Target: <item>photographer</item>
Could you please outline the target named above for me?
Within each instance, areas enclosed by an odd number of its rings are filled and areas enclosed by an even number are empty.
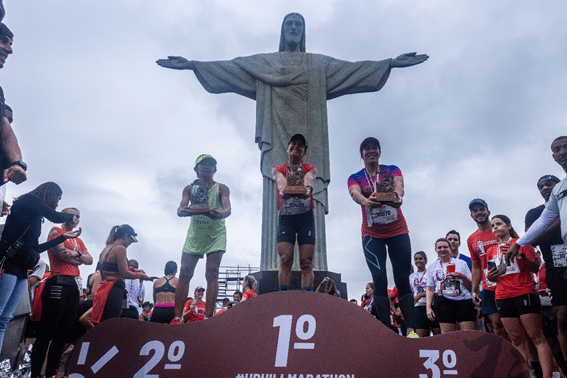
[[[42,244],[37,244],[41,231],[42,218],[45,218],[55,223],[72,222],[73,215],[61,213],[55,210],[61,198],[62,192],[61,188],[54,182],[48,182],[40,185],[32,191],[19,197],[15,200],[10,214],[8,215],[0,243],[0,269],[5,270],[0,280],[0,349],[3,342],[4,334],[8,323],[12,317],[13,312],[27,286],[27,270],[35,267],[39,259],[39,253],[55,246],[70,238],[77,238],[80,234],[80,230],[65,233],[54,239]]]

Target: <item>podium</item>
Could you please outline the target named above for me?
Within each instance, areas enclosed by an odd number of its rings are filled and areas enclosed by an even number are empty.
[[[126,319],[110,319],[93,328],[78,341],[71,358],[71,378],[115,377],[220,378],[293,378],[430,377],[529,378],[527,366],[520,352],[504,339],[488,333],[473,331],[462,331],[426,338],[410,339],[399,336],[358,306],[342,299],[323,294],[297,291],[264,294],[236,305],[225,312],[207,320],[181,325],[155,324]]]

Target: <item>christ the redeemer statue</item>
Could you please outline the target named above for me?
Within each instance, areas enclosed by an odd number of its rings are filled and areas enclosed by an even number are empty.
[[[188,60],[182,57],[174,56],[156,61],[161,67],[182,70],[193,70],[200,83],[210,93],[236,93],[257,101],[255,140],[261,151],[261,170],[263,177],[263,197],[261,270],[279,270],[279,260],[276,247],[277,223],[277,189],[272,177],[272,167],[287,160],[287,144],[292,135],[299,133],[304,135],[310,145],[304,161],[317,166],[317,178],[313,185],[315,204],[316,248],[314,262],[314,270],[327,270],[324,216],[328,211],[327,187],[330,181],[328,128],[327,119],[327,101],[348,94],[379,91],[386,82],[392,68],[412,66],[424,62],[429,56],[412,53],[403,54],[392,60],[349,62],[322,55],[305,52],[305,22],[303,16],[297,13],[291,13],[284,17],[282,25],[279,52],[253,55],[226,61],[201,62]]]

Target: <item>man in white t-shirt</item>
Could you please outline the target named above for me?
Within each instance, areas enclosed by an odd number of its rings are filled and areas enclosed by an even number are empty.
[[[561,234],[564,244],[567,240],[567,201],[565,200],[567,196],[567,178],[564,179],[554,187],[545,208],[540,216],[532,225],[529,229],[509,250],[506,256],[507,263],[519,254],[519,248],[528,245],[533,241],[551,226],[561,223]],[[567,136],[560,136],[553,141],[551,145],[552,155],[554,159],[563,169],[567,174]]]
[[[540,216],[531,226],[523,236],[513,245],[510,248],[506,255],[506,260],[508,264],[514,257],[521,258],[519,251],[520,246],[524,247],[545,235],[549,236],[547,230],[551,230],[561,223],[561,235],[563,242],[563,251],[565,251],[567,244],[567,176],[554,186],[544,209]],[[551,145],[552,155],[554,159],[563,169],[567,174],[567,136],[560,136],[553,141]],[[565,311],[559,311],[557,319],[558,323],[558,329],[565,330],[567,327],[567,317],[565,317]],[[560,342],[562,349],[566,349],[564,332],[560,332]]]
[[[145,288],[142,281],[138,279],[125,279],[125,288],[128,294],[128,303],[129,307],[127,317],[133,319],[138,319],[141,304],[144,302],[145,296]],[[138,269],[139,265],[137,261],[133,259],[128,261],[129,268]]]

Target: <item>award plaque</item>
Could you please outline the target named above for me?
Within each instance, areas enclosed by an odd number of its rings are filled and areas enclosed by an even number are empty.
[[[191,202],[188,208],[189,212],[194,213],[203,213],[208,212],[211,210],[208,205],[208,191],[206,183],[196,180],[191,184]]]
[[[288,164],[287,171],[287,184],[283,191],[283,195],[294,196],[301,196],[306,195],[307,189],[304,185],[304,173],[301,164],[296,168],[295,168]]]
[[[389,203],[394,202],[399,200],[399,196],[398,193],[394,192],[394,181],[392,176],[389,171],[380,170],[376,175],[377,179],[374,185],[374,191],[369,199],[376,202],[385,203]],[[380,179],[380,173],[387,174],[381,181]]]

